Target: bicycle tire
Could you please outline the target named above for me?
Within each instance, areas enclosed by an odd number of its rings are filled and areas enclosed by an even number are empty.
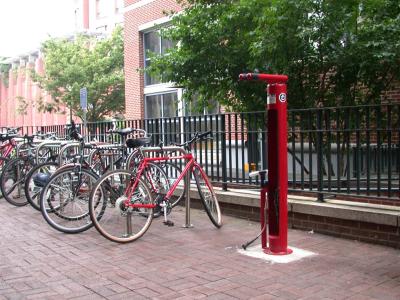
[[[208,216],[216,228],[220,228],[222,225],[222,219],[220,207],[216,196],[212,186],[207,176],[203,170],[201,170],[199,166],[195,166],[193,172],[193,173],[201,200],[204,206],[206,212]]]
[[[5,157],[0,157],[0,177],[1,179],[2,170],[5,166],[8,163],[9,159]],[[0,190],[0,198],[4,197],[3,196],[2,192],[1,191],[1,187]]]
[[[63,233],[74,234],[82,232],[87,230],[93,226],[89,214],[88,204],[90,191],[99,177],[89,169],[81,168],[79,173],[76,166],[67,166],[57,171],[50,177],[48,182],[42,190],[40,197],[40,208],[43,216],[48,224],[53,228]],[[82,176],[80,180],[78,176]],[[75,191],[78,194],[74,195]]]
[[[132,173],[123,169],[109,171],[101,176],[94,186],[91,193],[89,203],[89,211],[92,222],[99,233],[104,237],[114,242],[122,243],[126,243],[134,241],[140,238],[147,231],[151,224],[153,219],[153,208],[130,208],[125,206],[126,197],[125,196],[126,189],[132,181]],[[140,178],[136,189],[130,202],[153,205],[153,198],[152,193],[144,180]],[[133,232],[132,229],[138,229]]]
[[[20,158],[11,159],[4,167],[0,178],[0,186],[2,194],[6,201],[15,206],[24,206],[28,204],[27,200],[23,194],[24,182],[26,176],[29,171],[33,166],[33,164],[29,158]]]
[[[41,173],[51,175],[55,172],[55,170],[59,165],[58,163],[49,161],[50,162],[45,162],[37,165],[30,170],[26,176],[24,187],[25,196],[29,204],[36,210],[40,211],[40,194],[43,186],[39,186],[34,183],[34,178],[33,178],[36,174]]]

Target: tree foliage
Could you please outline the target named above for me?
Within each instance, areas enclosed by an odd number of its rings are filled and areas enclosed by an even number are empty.
[[[42,49],[44,56],[44,67],[45,71],[43,75],[33,73],[33,79],[52,96],[52,102],[40,101],[39,106],[40,110],[49,112],[62,110],[63,104],[72,109],[73,113],[82,118],[83,112],[80,106],[80,89],[86,86],[88,93],[88,106],[87,121],[94,121],[100,120],[113,113],[123,112],[124,107],[123,36],[122,28],[117,28],[108,39],[98,39],[94,36],[80,35],[73,39],[50,39],[43,44]]]
[[[216,100],[236,111],[251,111],[262,109],[265,101],[265,85],[260,83],[242,83],[237,81],[239,73],[248,72],[282,73],[289,75],[289,104],[292,108],[301,107],[330,106],[378,102],[383,91],[400,78],[400,46],[399,42],[400,30],[400,6],[398,0],[346,0],[340,1],[318,0],[227,0],[223,1],[187,0],[184,13],[173,15],[171,26],[162,30],[162,34],[167,38],[179,41],[179,47],[171,49],[167,55],[153,57],[151,65],[146,71],[156,74],[162,74],[163,78],[186,88],[186,96],[189,100],[195,92],[205,105],[211,99]]]
[[[9,71],[11,68],[11,64],[5,62],[5,60],[8,58],[0,56],[0,80],[5,84],[3,85],[8,86],[9,75]]]

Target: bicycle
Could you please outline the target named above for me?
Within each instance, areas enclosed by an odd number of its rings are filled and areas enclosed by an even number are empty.
[[[25,142],[18,145],[17,157],[8,161],[6,165],[2,168],[2,172],[0,178],[0,187],[3,197],[11,204],[15,206],[23,206],[29,203],[24,196],[22,191],[26,176],[31,169],[35,166],[35,161],[34,148],[33,142],[34,136],[29,136],[25,135],[24,138]]]
[[[96,145],[91,145],[85,144],[83,137],[78,132],[75,126],[72,126],[70,136],[74,139],[79,141],[78,161],[74,163],[65,165],[56,171],[50,176],[46,174],[38,184],[39,189],[41,184],[45,183],[40,192],[40,209],[44,218],[50,226],[59,231],[66,233],[80,233],[92,227],[93,225],[89,217],[88,204],[89,197],[92,187],[99,177],[93,164],[91,165],[85,160],[84,153],[84,148],[96,149]],[[153,165],[146,171],[158,174],[163,170],[153,171],[159,167]],[[167,179],[159,184],[161,188],[163,184],[168,184]],[[109,166],[109,164],[105,166],[106,171]],[[132,145],[136,147],[141,145]],[[134,131],[134,129],[129,130]]]
[[[193,174],[203,205],[208,216],[214,225],[219,229],[222,225],[222,219],[220,207],[212,186],[207,176],[202,168],[196,160],[191,151],[193,144],[198,141],[206,140],[211,131],[201,134],[197,133],[192,139],[182,144],[174,144],[188,150],[187,154],[171,156],[149,157],[144,157],[141,161],[136,172],[130,172],[126,170],[117,170],[111,171],[101,176],[94,186],[91,193],[89,203],[89,211],[91,219],[95,227],[101,235],[110,240],[115,242],[124,243],[134,241],[143,236],[150,226],[154,216],[154,209],[160,209],[164,215],[164,224],[170,226],[174,224],[166,218],[172,208],[170,202],[174,192],[180,182],[188,173]],[[166,194],[153,194],[154,187],[149,186],[149,182],[144,181],[143,173],[149,163],[167,161],[174,159],[185,159],[186,163],[181,173]],[[110,182],[117,183],[112,186]]]
[[[63,156],[60,163],[60,159],[58,156],[51,160],[38,164],[30,170],[26,177],[24,189],[27,200],[34,209],[41,211],[40,206],[40,195],[43,188],[50,179],[51,175],[61,168],[63,164],[67,164],[71,162],[76,158],[77,154],[66,153],[68,155]],[[82,161],[85,167],[90,167],[91,170],[99,176],[110,169],[112,165],[121,166],[125,161],[129,160],[129,155],[126,149],[128,147],[121,145],[117,145],[102,144],[98,145],[95,145],[89,154],[87,160]],[[127,129],[113,130],[112,133],[120,134],[122,139],[126,139],[126,135],[127,135],[137,130],[136,129],[128,128]],[[121,152],[113,163],[107,162],[107,154],[103,153],[109,151],[117,151]],[[61,144],[60,147],[68,145],[68,141],[65,145]]]
[[[17,144],[16,140],[14,139],[18,136],[17,132],[22,128],[18,127],[20,128],[7,128],[7,131],[4,133],[0,133],[0,142],[2,142],[2,144],[0,144],[0,167],[4,167],[4,166],[10,158],[14,158],[15,156],[15,151]]]

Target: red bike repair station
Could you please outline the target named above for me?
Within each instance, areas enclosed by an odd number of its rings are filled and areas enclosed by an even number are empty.
[[[267,136],[268,162],[268,170],[258,171],[261,181],[260,210],[261,234],[261,247],[266,254],[277,255],[284,255],[292,253],[292,250],[288,248],[288,216],[287,195],[288,191],[287,142],[287,84],[288,76],[282,75],[247,73],[239,75],[239,80],[256,81],[261,81],[267,83],[267,105],[266,103],[268,132]],[[266,212],[268,220],[266,227]],[[269,178],[266,182],[266,174]],[[267,235],[267,226],[268,228],[268,238]]]

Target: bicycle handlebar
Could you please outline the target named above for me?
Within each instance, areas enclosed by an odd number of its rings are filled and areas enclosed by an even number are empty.
[[[244,80],[251,81],[263,81],[269,83],[267,84],[280,83],[286,83],[288,79],[288,76],[284,75],[269,74],[251,73],[243,73],[239,75],[239,80],[242,81],[246,81]]]
[[[211,130],[204,133],[199,134],[198,131],[190,140],[183,143],[182,144],[174,143],[172,144],[181,147],[186,147],[193,143],[194,142],[198,140],[204,140],[206,136],[211,134],[212,132]]]

